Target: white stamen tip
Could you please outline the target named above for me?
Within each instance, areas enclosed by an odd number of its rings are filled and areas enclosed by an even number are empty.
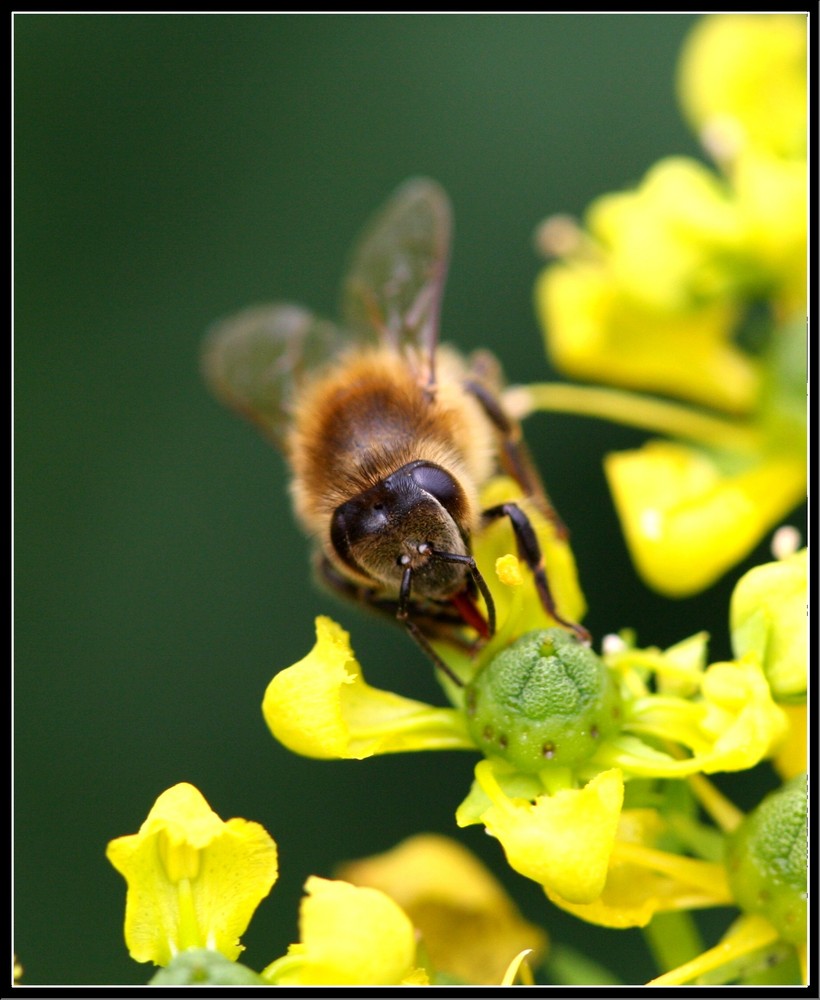
[[[777,529],[772,537],[770,547],[774,558],[778,560],[786,558],[794,554],[799,548],[801,544],[801,537],[800,533],[794,526],[788,525],[784,525]]]

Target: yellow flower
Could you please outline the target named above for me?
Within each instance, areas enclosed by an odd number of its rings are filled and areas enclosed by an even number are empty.
[[[679,99],[684,112],[707,146],[726,157],[751,146],[783,156],[804,155],[806,145],[807,73],[807,19],[805,13],[728,13],[703,17],[691,33],[681,54],[678,83]]]
[[[459,809],[456,818],[460,826],[481,821],[489,834],[499,839],[512,869],[542,885],[546,889],[574,902],[588,902],[598,897],[603,889],[623,798],[623,781],[620,771],[614,769],[598,774],[583,789],[560,789],[551,795],[543,794],[521,796],[508,794],[502,787],[493,764],[486,760],[477,765],[475,771],[477,788]]]
[[[553,257],[536,284],[536,307],[553,364],[566,375],[618,388],[534,385],[508,392],[518,417],[541,408],[601,417],[672,437],[672,441],[607,458],[607,475],[634,563],[647,584],[670,596],[686,596],[713,584],[804,498],[806,481],[805,320],[807,290],[806,23],[801,15],[728,14],[705,17],[695,29],[682,57],[680,90],[685,110],[718,160],[722,174],[684,157],[667,157],[653,166],[636,188],[600,197],[588,208],[585,230],[566,221],[541,229],[545,251]],[[670,396],[711,411],[640,396],[638,391]]]
[[[299,662],[275,675],[269,684],[263,700],[263,714],[272,733],[282,744],[295,752],[309,757],[361,759],[375,754],[426,749],[472,748],[461,714],[452,709],[438,708],[372,687],[366,683],[350,646],[348,633],[330,619],[322,616],[316,619],[316,643],[312,651]]]
[[[633,776],[674,777],[749,769],[777,749],[787,733],[787,720],[781,708],[776,705],[757,656],[750,653],[734,661],[713,663],[698,677],[699,696],[687,698],[640,692],[642,671],[663,669],[664,654],[654,651],[627,650],[604,657],[612,668],[624,671],[624,683],[632,689],[632,696],[624,701],[623,734],[600,746],[595,759],[599,764],[619,767]],[[653,741],[676,745],[679,749],[672,754],[659,750]]]
[[[758,151],[748,151],[740,155],[731,167],[731,180],[742,230],[743,264],[747,271],[747,279],[761,294],[770,296],[777,317],[785,321],[794,316],[804,319],[807,293],[807,256],[808,192],[807,162],[805,158],[786,160]]]
[[[758,655],[775,697],[785,701],[798,701],[805,698],[807,683],[807,552],[805,548],[790,557],[753,568],[740,579],[732,595],[730,618],[733,650],[738,657],[752,651]]]
[[[732,904],[732,897],[722,865],[686,857],[659,849],[655,845],[665,832],[666,824],[656,809],[631,809],[622,811],[603,890],[596,900],[581,904],[569,901],[553,891],[546,890],[550,900],[563,909],[588,922],[614,928],[645,927],[656,913]]]
[[[757,364],[731,344],[731,336],[737,313],[734,303],[721,299],[696,303],[686,309],[660,311],[627,295],[610,267],[599,262],[580,259],[556,263],[542,271],[536,286],[536,309],[546,336],[546,348],[555,367],[569,376],[628,388],[669,394],[733,412],[747,412],[756,397],[760,378]]]
[[[533,952],[536,963],[546,950],[546,935],[538,928],[526,922],[503,888],[474,855],[456,841],[440,835],[422,834],[410,838],[382,855],[347,863],[340,869],[339,876],[353,883],[380,889],[396,901],[410,918],[421,935],[421,945],[436,972],[445,973],[464,983],[488,985],[502,982],[514,955],[522,951]]]
[[[671,597],[685,597],[706,588],[752,550],[762,536],[805,496],[806,467],[802,452],[772,454],[737,472],[723,472],[716,460],[703,451],[682,444],[657,440],[635,450],[609,454],[604,461],[607,479],[636,568],[650,586]]]
[[[801,705],[790,705],[782,706],[788,720],[788,729],[786,737],[779,747],[773,759],[773,763],[778,773],[784,781],[806,771],[807,765],[807,742],[808,730],[807,707],[805,703]]]
[[[306,894],[300,906],[300,942],[289,947],[287,955],[268,966],[261,975],[268,981],[281,986],[373,986],[408,984],[423,985],[426,977],[415,966],[416,940],[413,925],[401,908],[385,894],[375,889],[355,886],[346,882],[310,877],[305,886]]]
[[[268,894],[278,875],[276,844],[260,824],[236,818],[223,822],[210,808],[199,790],[183,782],[161,794],[137,834],[118,838],[108,843],[107,857],[128,883],[124,934],[130,954],[137,961],[166,965],[176,953],[189,948],[210,948],[234,961],[242,949],[239,939],[260,901]]]

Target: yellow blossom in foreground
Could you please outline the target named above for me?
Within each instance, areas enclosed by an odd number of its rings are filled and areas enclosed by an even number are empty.
[[[183,782],[161,794],[137,834],[117,838],[108,844],[107,857],[128,883],[124,934],[130,954],[137,961],[166,965],[176,953],[189,948],[210,948],[234,961],[243,948],[239,941],[260,901],[268,894],[278,875],[276,844],[260,824],[237,818],[222,822],[195,787]]]
[[[546,949],[546,935],[538,928],[526,922],[501,885],[470,851],[454,840],[437,834],[422,834],[410,838],[386,853],[342,865],[339,876],[355,884],[380,889],[396,901],[410,918],[421,935],[422,947],[435,971],[446,973],[465,983],[488,985],[502,982],[514,955],[523,951],[534,952],[533,960],[536,964]]]
[[[561,789],[552,794],[523,797],[507,794],[498,779],[491,762],[486,760],[477,765],[475,771],[479,795],[472,793],[459,809],[456,818],[460,826],[481,821],[489,834],[499,839],[511,868],[565,898],[577,902],[588,902],[600,895],[604,885],[623,798],[623,781],[620,771],[614,769],[598,774],[581,789]]]
[[[305,886],[306,894],[301,903],[299,920],[300,942],[289,947],[287,955],[268,966],[261,975],[269,982],[281,986],[377,986],[407,984],[424,985],[426,977],[415,966],[416,940],[413,925],[401,908],[385,894],[375,889],[355,886],[345,882],[310,876]]]
[[[269,684],[263,700],[263,715],[273,735],[292,751],[309,757],[362,759],[373,754],[428,749],[472,748],[461,714],[452,709],[438,708],[372,687],[366,683],[350,646],[348,633],[328,617],[321,616],[316,619],[316,643],[312,651],[300,661],[275,675]]]
[[[668,596],[685,597],[707,587],[752,550],[762,536],[805,497],[805,460],[801,452],[773,454],[736,473],[724,473],[708,453],[676,442],[656,440],[634,450],[609,454],[605,460],[605,472],[635,565],[647,583]]]

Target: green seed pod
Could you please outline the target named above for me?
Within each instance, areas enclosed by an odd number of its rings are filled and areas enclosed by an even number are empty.
[[[746,912],[762,914],[771,922],[784,940],[796,944],[805,943],[807,928],[807,794],[806,777],[804,773],[792,779],[781,788],[767,796],[743,821],[730,837],[727,844],[726,865],[730,885],[738,906]]]
[[[492,659],[465,689],[465,704],[471,736],[486,755],[503,758],[524,773],[536,772],[548,765],[574,766],[588,759],[604,739],[618,729],[620,715],[620,701],[617,688],[602,660],[572,634],[558,627],[527,633]]]

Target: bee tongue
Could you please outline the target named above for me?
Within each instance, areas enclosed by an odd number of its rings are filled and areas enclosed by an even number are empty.
[[[472,597],[466,591],[462,591],[451,598],[451,602],[455,607],[465,623],[475,629],[482,638],[489,638],[490,634],[487,622],[479,610]]]

